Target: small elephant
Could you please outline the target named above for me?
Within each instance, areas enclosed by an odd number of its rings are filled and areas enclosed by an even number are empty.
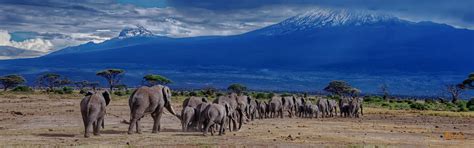
[[[252,99],[252,101],[251,99],[248,107],[248,115],[251,121],[253,121],[256,117],[258,110],[258,104],[256,100]]]
[[[295,108],[295,103],[294,103],[296,100],[294,96],[285,96],[287,97],[283,97],[283,110],[288,112],[290,118],[292,118],[294,114]]]
[[[110,103],[111,99],[110,95],[108,91],[106,91],[101,93],[95,92],[88,92],[82,100],[80,104],[80,107],[84,125],[85,129],[84,137],[88,138],[90,135],[91,130],[93,130],[93,134],[96,135],[100,135],[100,127],[101,125],[103,129],[104,127],[104,118],[106,114],[106,106]]]
[[[204,116],[204,112],[208,105],[209,106],[211,103],[204,102],[200,104],[196,107],[195,114],[195,118],[196,126],[199,131],[203,131]]]
[[[210,128],[211,134],[212,135],[214,135],[214,128],[216,128],[216,125],[219,125],[220,129],[219,130],[219,135],[223,135],[225,132],[225,127],[224,125],[229,112],[229,107],[227,104],[223,105],[217,104],[212,104],[207,106],[203,114],[205,127],[203,133],[204,136],[206,136]]]
[[[316,105],[310,104],[308,110],[309,114],[309,118],[314,118],[312,117],[318,118],[319,110],[319,109],[318,105]]]
[[[187,132],[189,127],[193,122],[191,122],[195,120],[195,108],[188,106],[186,106],[183,110],[181,116],[181,120],[182,128],[183,132]]]

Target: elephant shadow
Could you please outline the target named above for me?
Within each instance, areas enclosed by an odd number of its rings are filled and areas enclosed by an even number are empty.
[[[37,136],[46,137],[74,137],[77,135],[73,134],[69,134],[55,133],[39,133],[41,134],[36,134]]]
[[[99,132],[102,134],[125,134],[128,132],[126,131],[112,130],[104,130]]]
[[[163,129],[159,132],[180,132],[183,130],[179,129]]]
[[[196,132],[194,133],[186,133],[174,134],[174,136],[203,136],[203,133],[200,133]]]

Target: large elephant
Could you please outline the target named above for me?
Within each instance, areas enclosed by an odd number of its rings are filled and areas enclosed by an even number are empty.
[[[317,103],[319,109],[321,113],[321,117],[323,118],[328,117],[329,113],[329,109],[328,100],[323,98],[320,98]]]
[[[131,113],[130,116],[130,123],[128,131],[128,134],[132,134],[133,127],[136,127],[136,132],[141,134],[140,120],[147,114],[151,114],[154,121],[152,133],[156,133],[161,130],[160,120],[165,107],[171,113],[180,119],[182,118],[176,114],[171,104],[171,90],[167,86],[157,85],[152,87],[143,86],[135,90],[132,94],[129,99],[129,105]]]
[[[363,114],[363,109],[362,105],[363,103],[363,99],[361,98],[355,98],[350,101],[349,109],[350,111],[350,116],[353,117],[359,118],[360,117],[359,114],[359,109],[362,116]]]
[[[249,114],[248,116],[249,110],[249,104],[251,100],[252,99],[248,96],[244,95],[236,95],[237,97],[237,101],[238,105],[237,109],[239,114],[236,114],[237,118],[238,120],[239,118],[239,125],[238,129],[240,130],[242,126],[240,123],[245,123],[249,121]]]
[[[220,104],[224,106],[227,104],[229,107],[229,111],[227,120],[229,120],[229,131],[238,130],[237,123],[238,116],[243,114],[243,110],[241,109],[237,99],[237,94],[233,93],[232,94],[223,96],[219,96],[218,98],[213,101],[213,103],[218,104]],[[239,126],[240,128],[242,124],[242,120],[239,120]]]
[[[292,118],[294,114],[295,108],[295,102],[296,100],[294,96],[285,96],[287,97],[283,97],[283,110],[288,112],[289,113],[289,117]]]
[[[219,125],[220,129],[219,130],[219,135],[223,135],[225,132],[225,127],[224,125],[226,121],[226,119],[229,115],[228,114],[229,108],[228,104],[220,105],[222,104],[212,104],[207,106],[203,113],[204,121],[205,129],[204,127],[203,135],[206,136],[208,131],[209,131],[209,128],[211,128],[211,135],[213,135],[214,129],[215,127],[216,129],[216,125]]]
[[[297,99],[296,97],[295,104],[295,110],[298,117],[303,117],[305,109],[305,101],[303,97],[298,97]]]
[[[277,96],[273,96],[272,99],[271,99],[269,104],[270,108],[270,117],[273,118],[280,116],[280,118],[283,118],[283,106],[285,99],[281,98],[283,97]]]
[[[198,130],[202,131],[204,127],[203,128],[204,116],[203,117],[204,110],[212,103],[203,102],[197,106],[196,109],[196,113],[195,111],[196,117],[195,115],[196,126]]]
[[[268,103],[264,101],[260,101],[259,103],[258,101],[258,111],[259,119],[263,119],[268,117],[267,114],[268,113],[267,110]]]
[[[337,104],[336,100],[328,99],[328,106],[329,116],[332,117],[337,116]]]
[[[343,117],[348,117],[350,114],[350,101],[347,97],[343,97],[339,100],[339,104],[340,116]]]
[[[101,93],[95,92],[88,92],[85,96],[81,101],[80,106],[82,116],[85,129],[84,137],[88,138],[89,136],[90,138],[90,133],[93,129],[93,134],[96,135],[100,135],[100,127],[104,128],[104,119],[106,112],[106,106],[110,103],[111,99],[110,95],[108,91],[106,91]]]
[[[313,105],[311,100],[308,100],[304,102],[304,107],[303,111],[304,113],[304,117],[310,117],[311,115],[311,109],[312,105]]]
[[[189,126],[195,122],[192,121],[195,121],[196,113],[195,111],[196,109],[190,106],[186,106],[185,108],[184,106],[181,116],[181,120],[182,128],[183,132],[187,132],[189,128]]]

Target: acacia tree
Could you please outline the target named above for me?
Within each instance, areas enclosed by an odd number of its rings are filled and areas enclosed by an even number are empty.
[[[452,103],[456,103],[458,100],[460,96],[461,95],[462,95],[463,90],[461,85],[456,85],[450,84],[445,86],[445,91],[450,95],[452,99]]]
[[[96,73],[97,76],[100,76],[106,79],[107,82],[111,93],[113,92],[113,87],[114,89],[115,85],[119,84],[121,79],[122,78],[125,71],[121,69],[105,69],[107,70],[103,70]]]
[[[57,87],[70,84],[72,82],[67,79],[62,77],[61,75],[53,73],[46,73],[42,75],[40,75],[37,79],[37,84],[44,87],[46,87],[49,89],[46,91],[53,91],[54,88]]]
[[[247,89],[247,87],[241,84],[235,83],[236,84],[231,84],[227,89],[231,92],[233,92],[239,94],[240,94],[246,91]]]
[[[474,89],[474,73],[472,73],[468,75],[468,78],[463,81],[459,86],[461,89]]]
[[[353,90],[352,86],[350,86],[347,82],[340,80],[332,80],[324,89],[324,90],[335,95],[339,96],[347,94],[348,94],[350,95],[352,90],[355,93],[358,91],[354,90]]]
[[[165,77],[160,75],[150,74],[143,77],[143,83],[145,83],[145,85],[152,86],[162,84],[160,85],[164,85],[172,83],[173,82],[169,79]]]
[[[215,95],[217,91],[217,89],[213,88],[215,87],[209,86],[207,87],[206,87],[201,90],[203,94],[207,96],[207,97],[211,97]]]
[[[17,75],[8,75],[0,77],[0,84],[2,84],[5,92],[8,88],[10,88],[14,87],[18,85],[26,82],[25,78],[21,77],[23,76]]]
[[[389,96],[389,92],[390,93],[388,89],[388,85],[384,83],[384,85],[383,83],[380,87],[380,90],[383,95],[383,99],[386,100],[387,100]]]

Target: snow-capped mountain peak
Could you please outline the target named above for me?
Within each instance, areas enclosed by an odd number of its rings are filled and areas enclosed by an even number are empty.
[[[379,23],[390,22],[400,22],[404,21],[393,16],[372,11],[368,11],[347,9],[326,9],[320,8],[318,9],[314,9],[306,12],[287,19],[277,24],[271,26],[265,29],[262,33],[269,35],[279,34],[283,34],[288,33],[294,31],[302,31],[310,29],[314,29],[331,27],[344,26],[353,26],[370,25]]]
[[[126,28],[121,31],[118,37],[118,38],[122,39],[123,38],[127,38],[141,36],[154,36],[154,34],[153,33],[142,26],[139,25],[135,28]]]

